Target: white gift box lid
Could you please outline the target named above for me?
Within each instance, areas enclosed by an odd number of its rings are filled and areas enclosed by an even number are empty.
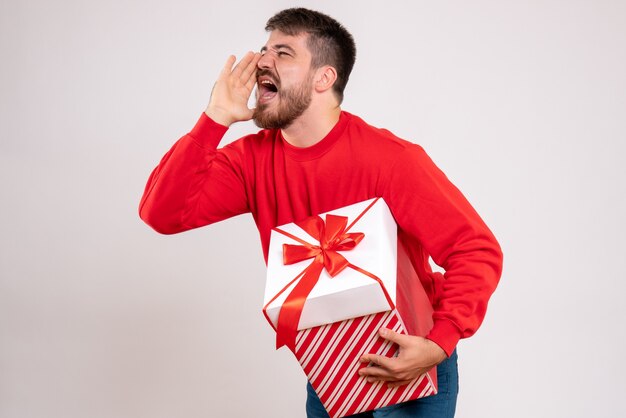
[[[332,279],[325,269],[306,300],[299,323],[298,330],[304,329],[388,310],[391,308],[383,290],[377,281],[360,272],[348,267]],[[367,209],[365,213],[351,228],[348,232],[361,232],[365,235],[361,242],[351,251],[338,251],[352,264],[378,277],[382,282],[392,302],[396,303],[397,241],[397,226],[388,207],[382,198],[364,201],[319,215],[325,220],[325,214],[330,214],[348,217],[348,225]],[[313,261],[309,259],[290,265],[283,265],[283,244],[301,245],[302,244],[274,229],[271,233],[268,261],[267,277],[264,301],[265,312],[271,322],[276,326],[281,306],[297,282],[295,282],[272,301],[275,296]],[[293,222],[277,228],[314,245],[320,244]]]

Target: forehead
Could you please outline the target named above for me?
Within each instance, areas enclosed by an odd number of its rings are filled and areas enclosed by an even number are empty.
[[[277,30],[273,30],[270,34],[268,40],[262,48],[262,50],[267,50],[290,49],[297,54],[310,55],[310,53],[307,44],[308,34],[304,33],[296,35],[289,35]]]

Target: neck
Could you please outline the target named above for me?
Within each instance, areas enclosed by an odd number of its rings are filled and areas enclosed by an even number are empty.
[[[317,109],[312,105],[295,121],[288,127],[281,130],[283,138],[291,145],[301,148],[310,147],[321,141],[332,129],[338,122],[341,113],[341,109],[338,105],[331,108]]]

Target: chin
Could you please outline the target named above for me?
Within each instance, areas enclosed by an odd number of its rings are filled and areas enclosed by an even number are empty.
[[[265,115],[259,115],[252,118],[256,126],[263,129],[284,129],[291,125],[292,121],[285,121],[278,117],[274,117]]]
[[[275,98],[268,103],[258,103],[253,115],[253,120],[257,126],[266,129],[286,129],[304,113],[310,105],[311,101],[311,97],[294,95],[293,97],[288,95],[279,99]]]
[[[291,124],[292,120],[286,120],[283,115],[269,109],[267,104],[257,105],[253,116],[253,120],[256,126],[260,128],[267,129],[283,129],[287,127]]]

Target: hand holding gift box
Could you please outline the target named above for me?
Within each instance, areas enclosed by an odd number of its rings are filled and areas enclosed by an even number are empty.
[[[277,347],[287,345],[296,356],[325,407],[332,417],[348,415],[436,393],[436,372],[432,371],[408,382],[406,386],[391,388],[381,382],[371,383],[357,373],[366,365],[359,361],[363,354],[391,357],[395,355],[397,346],[379,337],[378,332],[382,326],[404,335],[406,330],[395,308],[396,290],[396,273],[406,266],[406,254],[397,247],[397,227],[385,202],[377,198],[332,211],[323,218],[318,216],[276,228],[272,232],[268,262],[268,279],[266,289],[264,314],[277,333]]]

